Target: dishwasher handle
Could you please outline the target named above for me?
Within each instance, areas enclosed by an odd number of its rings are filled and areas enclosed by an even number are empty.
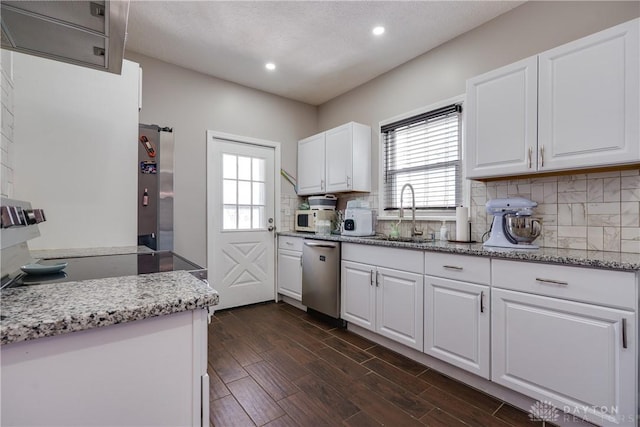
[[[337,248],[337,244],[333,243],[323,242],[310,242],[304,241],[304,245],[311,247],[333,248]]]

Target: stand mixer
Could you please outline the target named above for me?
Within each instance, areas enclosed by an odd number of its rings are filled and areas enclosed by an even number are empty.
[[[486,203],[486,211],[494,217],[490,232],[490,238],[484,243],[485,246],[513,248],[538,249],[537,245],[531,243],[541,234],[541,223],[540,219],[532,217],[533,213],[533,208],[537,206],[536,202],[520,197],[511,198],[493,199]]]

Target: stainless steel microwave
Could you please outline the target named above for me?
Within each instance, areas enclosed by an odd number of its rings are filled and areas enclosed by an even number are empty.
[[[334,221],[336,217],[335,211],[331,210],[297,210],[295,213],[295,231],[316,232],[316,223],[320,220],[325,220]]]

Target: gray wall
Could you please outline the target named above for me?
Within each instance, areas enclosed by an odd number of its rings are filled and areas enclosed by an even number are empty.
[[[132,52],[126,52],[126,57],[139,63],[143,70],[141,123],[173,127],[175,139],[175,174],[174,178],[175,204],[174,227],[175,251],[201,265],[206,265],[206,131],[211,130],[281,142],[282,151],[282,168],[296,175],[297,140],[315,133],[317,128],[317,111],[316,107],[262,92],[192,71]],[[294,195],[293,187],[281,180],[282,195]]]
[[[320,106],[318,110],[318,125],[321,130],[330,128],[352,120],[370,125],[373,133],[373,180],[372,191],[378,190],[378,141],[377,134],[380,121],[465,93],[465,80],[471,77],[598,31],[632,19],[640,15],[640,2],[578,2],[532,1],[510,11],[469,32],[464,34],[365,84]]]

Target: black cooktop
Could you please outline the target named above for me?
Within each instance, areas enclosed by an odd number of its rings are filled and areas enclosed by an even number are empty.
[[[163,251],[159,252],[82,257],[72,258],[42,260],[37,263],[45,265],[54,265],[66,262],[68,266],[60,273],[37,275],[25,274],[18,278],[10,287],[47,284],[52,283],[95,279],[182,270],[188,271],[203,270],[201,267],[170,251]]]

